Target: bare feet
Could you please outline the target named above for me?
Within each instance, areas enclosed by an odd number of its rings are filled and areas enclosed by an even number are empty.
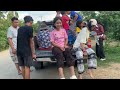
[[[92,69],[88,69],[87,73],[89,74],[92,79],[94,79],[93,72],[92,74]]]
[[[84,79],[81,77],[83,76],[79,74],[78,77],[78,79]]]
[[[90,73],[90,76],[93,80],[94,78],[94,77],[92,73]]]

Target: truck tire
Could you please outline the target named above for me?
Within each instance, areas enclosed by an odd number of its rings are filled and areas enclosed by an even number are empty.
[[[43,62],[38,61],[34,61],[33,64],[34,68],[37,70],[43,69],[44,67],[43,66]]]
[[[49,58],[52,60],[50,61],[55,61],[55,58],[53,57]]]

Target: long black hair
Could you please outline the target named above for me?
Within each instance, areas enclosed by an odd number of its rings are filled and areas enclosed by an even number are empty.
[[[56,28],[55,24],[57,20],[61,20],[62,23],[62,21],[61,17],[55,17],[53,21],[53,27]]]
[[[80,28],[81,28],[80,25],[83,21],[82,20],[78,20],[76,23],[76,26]]]
[[[90,22],[89,20],[87,25],[89,30],[92,31],[91,28],[92,28],[91,21]]]

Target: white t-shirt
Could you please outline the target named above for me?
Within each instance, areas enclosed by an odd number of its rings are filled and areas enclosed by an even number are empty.
[[[8,29],[7,36],[7,38],[12,38],[12,41],[15,49],[17,49],[17,38],[18,28],[20,27],[15,28],[12,26],[11,25]],[[12,50],[10,46],[9,47],[10,55],[13,56],[14,56],[14,53],[13,55]]]
[[[89,38],[89,32],[87,28],[88,27],[83,27],[85,28],[82,28],[80,33],[78,34],[75,42],[73,46],[73,48],[77,48],[80,47],[80,43],[87,43],[87,39]]]

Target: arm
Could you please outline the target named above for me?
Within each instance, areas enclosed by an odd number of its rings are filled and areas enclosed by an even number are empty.
[[[53,46],[60,48],[62,51],[65,51],[65,48],[63,47],[61,47],[54,42],[51,42]]]
[[[14,49],[14,44],[13,46],[12,38],[8,38],[8,42],[11,48]]]
[[[60,48],[60,46],[56,44],[56,43],[52,41],[53,42],[51,42],[53,46]]]
[[[69,45],[68,44],[68,38],[66,38],[65,41],[65,46]]]
[[[30,41],[30,46],[32,53],[32,58],[36,59],[35,50],[34,42],[33,37],[33,28],[30,27],[29,35]]]
[[[72,22],[76,22],[76,21],[78,17],[77,13],[76,15],[75,13],[74,21]]]
[[[33,38],[30,38],[30,46],[32,51],[32,55],[36,54],[35,53],[35,49],[34,46],[35,48]]]
[[[65,38],[64,47],[67,48],[68,48],[68,36],[65,30],[64,31]]]
[[[70,20],[70,25],[73,25],[73,20]]]
[[[84,43],[80,43],[81,48],[84,52],[85,50],[85,44]]]
[[[15,54],[16,52],[15,47],[14,49],[14,45],[12,41],[12,33],[11,29],[8,29],[7,35],[8,41],[9,44],[12,50],[12,53]]]
[[[100,31],[99,35],[100,35],[104,34],[104,29],[102,25],[99,26]]]
[[[8,42],[12,50],[12,53],[15,54],[16,52],[16,51],[13,44],[12,39],[13,38],[8,38]]]
[[[75,11],[71,11],[71,17],[73,17],[73,22],[77,22],[76,21],[78,17],[77,13]]]
[[[85,48],[85,44],[84,43],[80,43],[80,45],[84,55],[87,55],[86,49]]]

